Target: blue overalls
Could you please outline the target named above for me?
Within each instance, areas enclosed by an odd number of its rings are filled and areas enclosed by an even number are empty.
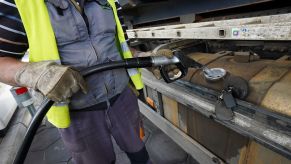
[[[144,145],[139,136],[139,124],[140,120],[136,96],[133,93],[127,86],[129,82],[129,78],[125,69],[118,69],[92,75],[85,79],[88,85],[89,93],[85,94],[79,92],[73,96],[69,105],[71,112],[71,127],[59,130],[63,139],[65,145],[71,153],[75,163],[80,164],[107,164],[114,163],[115,159],[111,136],[113,136],[120,148],[126,152],[133,163],[145,163],[149,162],[147,153]],[[47,0],[46,3],[57,42],[62,64],[67,65],[79,70],[98,64],[111,61],[121,60],[121,58],[115,42],[116,26],[112,10],[107,4],[106,0],[91,1],[84,4],[84,15],[78,11],[70,0]]]

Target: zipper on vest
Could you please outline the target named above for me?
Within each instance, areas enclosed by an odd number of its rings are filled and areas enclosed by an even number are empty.
[[[86,25],[88,34],[90,35],[90,30],[88,18],[84,11],[83,12],[81,15]]]
[[[98,55],[97,51],[92,43],[92,41],[90,37],[91,36],[87,36],[90,38],[90,44],[92,48],[95,53],[95,55],[98,61]]]
[[[88,18],[86,14],[85,15],[85,11],[83,11],[83,13],[78,12],[83,19],[82,19],[84,24],[86,25],[86,28],[88,36],[90,39],[90,45],[92,48],[94,52],[97,59],[95,60],[98,60],[98,55],[97,51],[94,46],[91,39],[90,34],[90,30]]]
[[[79,10],[77,10],[82,19],[83,22],[86,26],[87,33],[89,38],[90,38],[90,48],[91,46],[95,54],[96,58],[97,61],[98,59],[98,55],[97,51],[94,46],[91,39],[90,34],[90,30],[88,18],[86,14],[85,13],[84,8],[81,13]],[[70,1],[74,4],[72,1],[74,0],[72,0]]]
[[[82,17],[86,25],[88,34],[90,34],[90,31],[88,18],[86,14],[85,15],[84,6],[86,4],[78,4],[80,3],[74,0],[71,0],[72,3],[75,7],[78,12]]]

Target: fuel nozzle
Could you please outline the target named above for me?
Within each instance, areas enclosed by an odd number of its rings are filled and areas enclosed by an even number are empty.
[[[216,81],[222,79],[226,74],[226,70],[222,68],[208,68],[207,66],[200,63],[190,58],[186,55],[184,55],[179,51],[175,51],[177,52],[175,56],[177,56],[184,67],[187,68],[191,67],[192,68],[201,69],[203,72],[204,77],[209,81]]]
[[[179,76],[174,77],[176,78],[171,78],[169,77],[165,68],[166,66],[164,65],[160,66],[161,75],[166,82],[169,83],[182,78],[187,75],[188,69],[188,68],[192,68],[201,69],[205,78],[210,81],[216,81],[221,79],[226,76],[226,71],[222,68],[208,68],[207,66],[200,63],[190,58],[185,54],[181,51],[178,50],[174,51],[173,52],[174,56],[173,57],[167,64],[175,64],[180,71]]]

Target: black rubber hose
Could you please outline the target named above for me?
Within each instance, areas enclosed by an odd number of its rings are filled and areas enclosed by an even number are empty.
[[[90,75],[96,73],[108,70],[123,68],[142,68],[154,66],[153,65],[152,57],[143,57],[141,58],[134,58],[128,59],[121,61],[114,61],[107,63],[100,64],[96,66],[89,67],[89,68],[81,72],[81,74],[85,77]]]
[[[23,164],[33,140],[38,128],[42,122],[43,119],[48,111],[54,103],[54,102],[47,98],[45,98],[45,99],[38,109],[31,121],[28,127],[28,129],[24,137],[24,138],[23,142],[18,151],[16,155],[16,157],[13,163],[16,164]]]
[[[38,129],[42,122],[42,121],[46,114],[54,103],[53,101],[46,98],[38,109],[36,113],[32,119],[24,138],[23,142],[18,151],[15,159],[13,163],[14,164],[23,164],[25,160],[35,135]],[[81,72],[81,74],[85,77],[95,73],[110,70],[122,68],[142,68],[149,67],[153,66],[153,62],[151,57],[145,57],[143,58],[134,58],[128,59],[121,61],[115,61],[98,65],[96,66],[91,67]]]

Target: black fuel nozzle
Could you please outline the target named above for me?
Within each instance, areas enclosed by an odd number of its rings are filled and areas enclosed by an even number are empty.
[[[188,69],[188,68],[192,68],[201,69],[203,72],[204,77],[209,81],[217,81],[225,77],[226,73],[227,73],[225,69],[221,68],[208,68],[207,66],[200,63],[192,59],[185,54],[181,51],[176,51],[175,50],[174,55],[177,59],[178,57],[179,63],[176,64],[181,73],[177,76],[173,78],[169,78],[164,66],[161,69],[161,74],[165,81],[169,83],[182,78],[187,75]]]
[[[203,65],[191,59],[181,51],[177,51],[179,50],[172,52],[174,53],[174,57],[172,57],[177,59],[175,60],[179,61],[171,64],[175,64],[179,70],[179,73],[173,77],[169,77],[167,69],[167,66],[165,65],[160,66],[160,71],[161,75],[165,82],[170,83],[182,78],[186,76],[189,67],[198,68],[202,68],[203,66]]]
[[[208,68],[207,66],[200,63],[192,59],[187,55],[180,50],[174,50],[173,53],[173,57],[171,58],[170,59],[164,56],[156,56],[148,57],[147,62],[143,62],[147,60],[144,58],[139,58],[135,60],[141,60],[140,63],[145,63],[152,64],[152,66],[159,66],[161,75],[165,82],[170,83],[182,78],[185,77],[188,71],[188,68],[192,68],[201,69],[205,78],[210,81],[217,81],[221,79],[226,75],[226,71],[222,68]],[[169,68],[168,65],[172,65],[172,64],[176,65],[177,69],[179,69],[179,72],[175,75],[171,77],[170,77],[168,73]]]
[[[185,54],[181,51],[175,51],[174,54],[180,61],[181,64],[186,68],[195,68],[200,69],[205,67],[205,66],[190,58]]]

